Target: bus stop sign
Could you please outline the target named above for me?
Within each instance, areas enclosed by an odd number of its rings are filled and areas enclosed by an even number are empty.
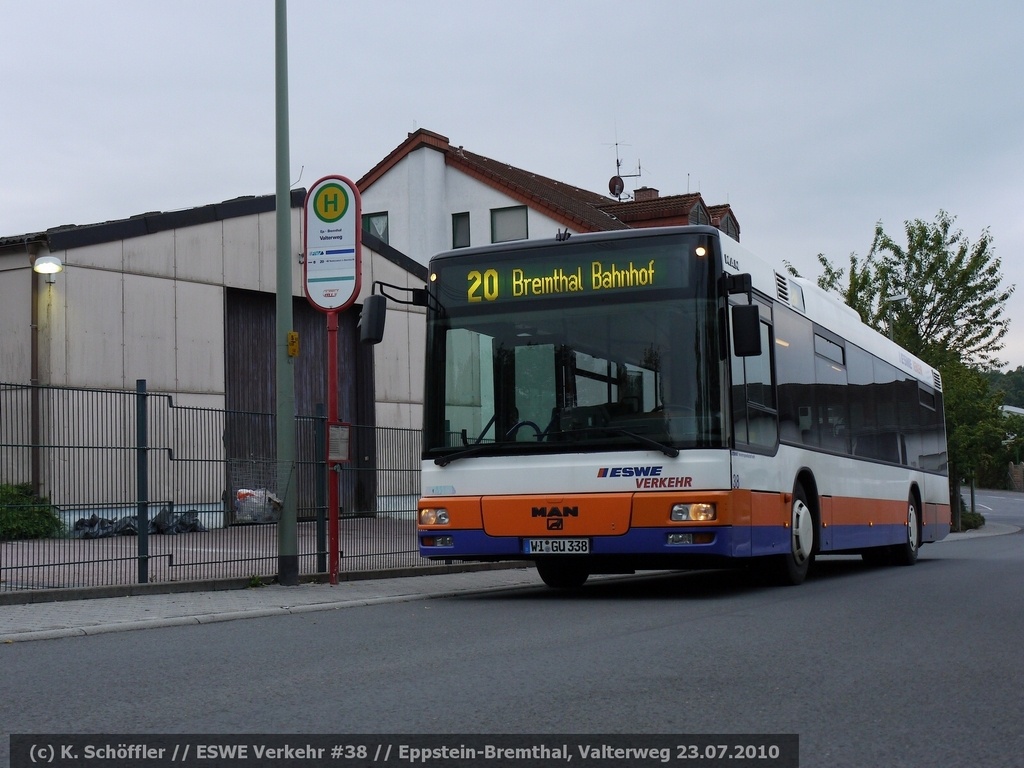
[[[306,195],[303,211],[304,221],[303,236],[305,293],[311,304],[322,311],[337,312],[345,309],[355,301],[359,293],[361,278],[361,203],[358,190],[352,182],[341,176],[327,176],[316,182]]]

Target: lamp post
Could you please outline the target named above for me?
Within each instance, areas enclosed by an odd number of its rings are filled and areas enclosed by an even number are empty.
[[[886,315],[888,326],[888,333],[890,340],[894,340],[894,323],[893,318],[888,307],[891,304],[903,303],[908,301],[910,297],[905,293],[889,295],[882,300],[881,305]]]
[[[33,493],[39,496],[43,494],[43,486],[41,451],[42,437],[41,411],[40,334],[44,326],[40,301],[40,296],[42,289],[39,279],[42,275],[48,285],[46,310],[47,320],[45,324],[47,336],[47,352],[49,348],[50,323],[49,319],[52,296],[52,287],[55,282],[56,274],[63,271],[63,264],[60,258],[50,254],[38,255],[39,243],[26,240],[25,248],[32,265],[31,294],[31,331],[29,348],[30,360],[31,407],[30,420],[30,440],[31,444],[30,469]]]

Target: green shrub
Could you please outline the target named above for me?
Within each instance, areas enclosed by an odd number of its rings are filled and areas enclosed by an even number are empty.
[[[951,532],[960,532],[982,528],[985,524],[985,519],[983,515],[975,511],[971,511],[963,498],[959,496],[960,528],[956,527],[954,518],[951,528]],[[954,505],[958,497],[954,495]]]
[[[58,537],[64,535],[65,527],[50,505],[47,499],[36,496],[32,491],[31,484],[20,484],[14,485],[0,484],[0,540],[32,539]]]
[[[961,512],[960,527],[961,532],[980,528],[985,525],[985,518],[981,513],[969,511],[965,509]]]

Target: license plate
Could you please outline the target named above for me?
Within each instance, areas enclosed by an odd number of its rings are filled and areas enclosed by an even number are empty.
[[[590,540],[585,538],[543,538],[541,539],[524,539],[524,554],[590,554]]]

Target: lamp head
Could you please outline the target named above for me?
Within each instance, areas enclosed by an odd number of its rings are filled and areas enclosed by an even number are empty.
[[[36,258],[33,263],[33,270],[38,273],[45,275],[48,283],[53,283],[55,279],[55,275],[63,270],[63,263],[59,257],[52,255],[44,255]]]

